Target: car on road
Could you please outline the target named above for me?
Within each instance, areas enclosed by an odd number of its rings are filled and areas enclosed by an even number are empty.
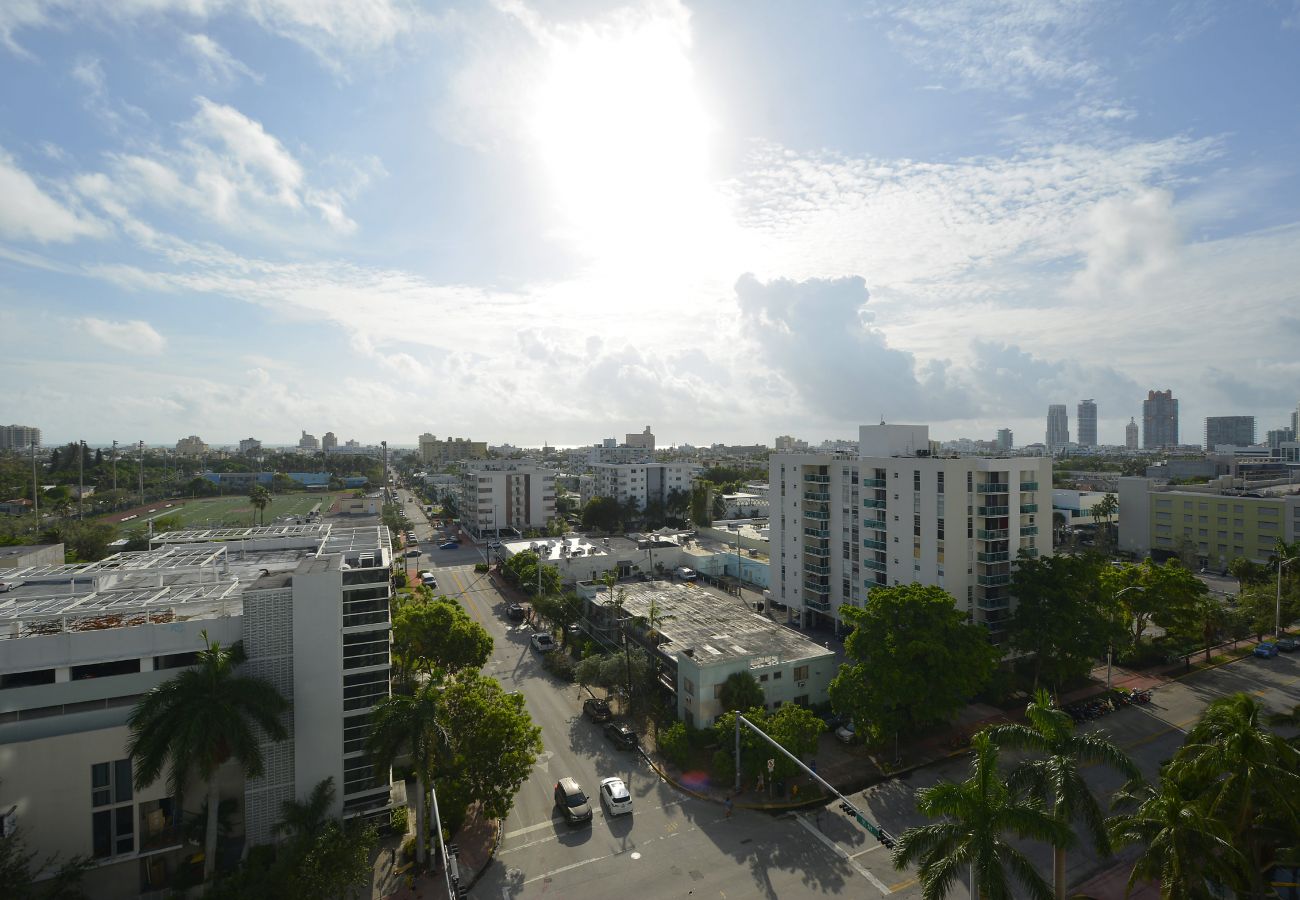
[[[1268,642],[1262,642],[1253,649],[1253,655],[1257,657],[1266,658],[1276,657],[1279,648],[1274,643]]]
[[[406,557],[411,558],[418,557],[422,555],[422,551],[417,548],[411,548],[406,551],[405,554]]]
[[[507,608],[507,615],[510,620],[515,621],[521,621],[525,618],[526,612],[524,607],[517,603],[511,603]]]
[[[0,593],[6,593],[13,589],[15,586],[12,582],[0,581]]]
[[[426,571],[420,573],[421,583],[435,589],[439,586],[438,585],[436,578],[432,572]]]
[[[606,737],[619,749],[633,749],[637,743],[637,738],[634,732],[626,725],[622,723],[610,722],[603,729]]]
[[[633,810],[630,794],[623,780],[617,777],[609,777],[601,780],[599,793],[603,805],[609,816],[632,814]]]
[[[575,779],[566,776],[557,782],[554,789],[554,798],[555,804],[560,810],[566,821],[571,825],[590,823],[592,819],[592,811],[588,799]]]
[[[1300,642],[1293,638],[1288,637],[1284,637],[1277,640],[1275,644],[1278,650],[1284,652],[1293,652],[1300,648]]]
[[[856,740],[856,732],[855,725],[851,720],[837,727],[834,733],[837,739],[843,743],[850,744]]]
[[[458,549],[460,545],[457,541],[449,540],[439,545],[439,549],[446,550],[451,550]]]
[[[533,649],[541,653],[547,653],[556,649],[556,643],[553,637],[547,633],[540,632],[532,634],[530,641]]]
[[[502,545],[500,541],[495,539],[488,542],[487,546],[492,549],[499,549]]]
[[[591,697],[584,700],[583,707],[583,714],[594,722],[600,723],[609,721],[612,717],[612,713],[607,699]]]

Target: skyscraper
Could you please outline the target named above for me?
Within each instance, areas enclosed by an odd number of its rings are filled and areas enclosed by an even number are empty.
[[[1143,403],[1143,449],[1157,449],[1176,446],[1179,442],[1178,409],[1178,400],[1174,399],[1170,389],[1163,391],[1148,391],[1148,397]]]
[[[1205,423],[1205,450],[1212,453],[1216,447],[1222,445],[1246,447],[1255,444],[1256,425],[1254,416],[1223,416],[1219,417],[1207,417]]]
[[[1095,447],[1097,443],[1097,406],[1093,399],[1086,399],[1079,402],[1077,409],[1077,423],[1078,435],[1077,441],[1080,447]]]
[[[1065,404],[1051,404],[1048,409],[1046,441],[1049,451],[1056,452],[1062,450],[1069,441],[1068,413]]]
[[[1014,445],[1014,439],[1012,430],[1007,428],[1003,428],[997,430],[996,443],[998,451],[1007,451],[1013,449]]]
[[[1129,422],[1125,429],[1125,445],[1127,450],[1137,450],[1139,447],[1139,428],[1132,416]]]

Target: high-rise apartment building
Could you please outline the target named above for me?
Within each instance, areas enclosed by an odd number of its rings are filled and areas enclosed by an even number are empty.
[[[531,460],[482,460],[465,463],[460,480],[461,493],[459,510],[462,526],[477,536],[530,529],[545,529],[556,515],[555,472],[541,467]]]
[[[1003,428],[997,430],[996,441],[996,446],[999,451],[1010,451],[1014,446],[1014,438],[1012,430],[1007,428]]]
[[[774,443],[774,447],[777,452],[791,452],[806,451],[808,448],[808,442],[789,435],[780,435],[775,438]]]
[[[8,426],[0,426],[0,450],[24,450],[29,449],[34,445],[41,446],[41,429],[33,427],[18,425],[10,425]]]
[[[1151,390],[1143,404],[1143,449],[1158,449],[1177,446],[1179,442],[1178,400],[1172,397],[1172,390],[1158,391]]]
[[[262,449],[262,443],[259,439],[251,438],[243,439],[239,442],[239,454],[253,454],[260,453]]]
[[[1219,446],[1249,447],[1255,445],[1256,435],[1255,416],[1221,416],[1219,417],[1207,417],[1205,421],[1205,451],[1212,452]]]
[[[206,637],[227,646],[241,640],[248,658],[240,671],[269,680],[292,705],[282,718],[289,739],[263,745],[264,774],[245,780],[237,766],[222,766],[216,776],[224,798],[235,799],[245,846],[272,842],[285,799],[304,800],[322,779],[333,778],[337,796],[327,814],[346,817],[380,815],[405,798],[386,772],[377,775],[364,746],[374,706],[390,694],[389,628],[391,541],[386,527],[346,529],[317,525],[173,533],[157,536],[151,551],[120,553],[98,562],[6,570],[6,581],[15,584],[0,610],[0,678],[4,687],[0,732],[0,809],[11,814],[38,858],[83,856],[93,861],[93,896],[110,900],[165,894],[194,851],[183,835],[200,808],[204,784],[187,784],[182,810],[163,778],[141,790],[134,789],[127,720],[142,695],[193,663]]]
[[[625,446],[642,448],[651,452],[655,451],[655,437],[651,431],[651,427],[647,425],[642,433],[626,433]]]
[[[1125,447],[1129,450],[1135,450],[1139,449],[1139,427],[1132,416],[1130,422],[1125,428]]]
[[[206,453],[208,448],[205,442],[198,435],[191,435],[179,440],[176,445],[176,455],[183,457],[201,457]]]
[[[1093,399],[1086,399],[1079,402],[1077,406],[1077,444],[1082,447],[1096,447],[1098,442],[1097,437],[1097,406]]]
[[[1046,444],[1050,452],[1056,453],[1064,449],[1069,442],[1068,412],[1065,404],[1051,404],[1048,410],[1047,421]]]
[[[1292,442],[1296,440],[1296,435],[1289,426],[1276,429],[1272,429],[1267,432],[1267,438],[1266,442],[1270,449],[1279,449],[1283,443]]]
[[[300,452],[314,452],[320,449],[320,442],[314,435],[307,433],[304,429],[301,433],[300,439],[297,446]]]
[[[338,440],[334,432],[328,430],[323,436],[321,440],[321,449],[327,453],[337,450],[338,446]]]
[[[1044,457],[937,457],[926,426],[883,425],[861,426],[858,453],[811,452],[774,454],[769,458],[772,595],[791,609],[804,625],[839,626],[842,605],[863,606],[870,590],[878,586],[917,583],[938,585],[953,595],[960,610],[989,629],[990,640],[1000,642],[1013,601],[1008,592],[1013,562],[1019,553],[1051,555],[1051,459]]]

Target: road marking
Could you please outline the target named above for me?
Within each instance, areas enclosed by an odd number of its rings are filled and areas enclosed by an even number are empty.
[[[918,879],[912,878],[896,883],[890,887],[890,892],[895,892],[911,886],[917,883]]]
[[[864,849],[851,854],[849,854],[849,858],[855,858],[862,855],[882,849],[883,846],[878,843]]]
[[[554,818],[549,820],[508,832],[504,836],[505,840],[515,837],[554,826],[562,821],[560,818]]]
[[[870,872],[857,864],[843,848],[826,836],[802,815],[796,814],[795,819],[801,826],[826,846],[834,853],[839,856],[855,870],[874,885],[883,895],[890,895],[890,889]]]
[[[593,863],[619,855],[624,851],[617,853],[589,859],[570,864],[553,870],[526,880],[522,884],[527,885],[542,879],[549,878],[562,873],[568,871]]]

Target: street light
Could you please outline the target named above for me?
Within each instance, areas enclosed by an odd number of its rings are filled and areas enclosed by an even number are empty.
[[[1300,559],[1300,555],[1285,560],[1279,559],[1278,563],[1277,586],[1275,614],[1275,639],[1281,635],[1280,616],[1280,602],[1281,592],[1282,570],[1285,566]]]
[[[1108,635],[1107,666],[1107,670],[1106,687],[1108,691],[1111,689],[1112,677],[1112,669],[1113,643]],[[1125,593],[1132,590],[1140,590],[1144,586],[1138,585],[1132,585],[1122,589],[1114,595],[1113,600],[1117,600]]]

